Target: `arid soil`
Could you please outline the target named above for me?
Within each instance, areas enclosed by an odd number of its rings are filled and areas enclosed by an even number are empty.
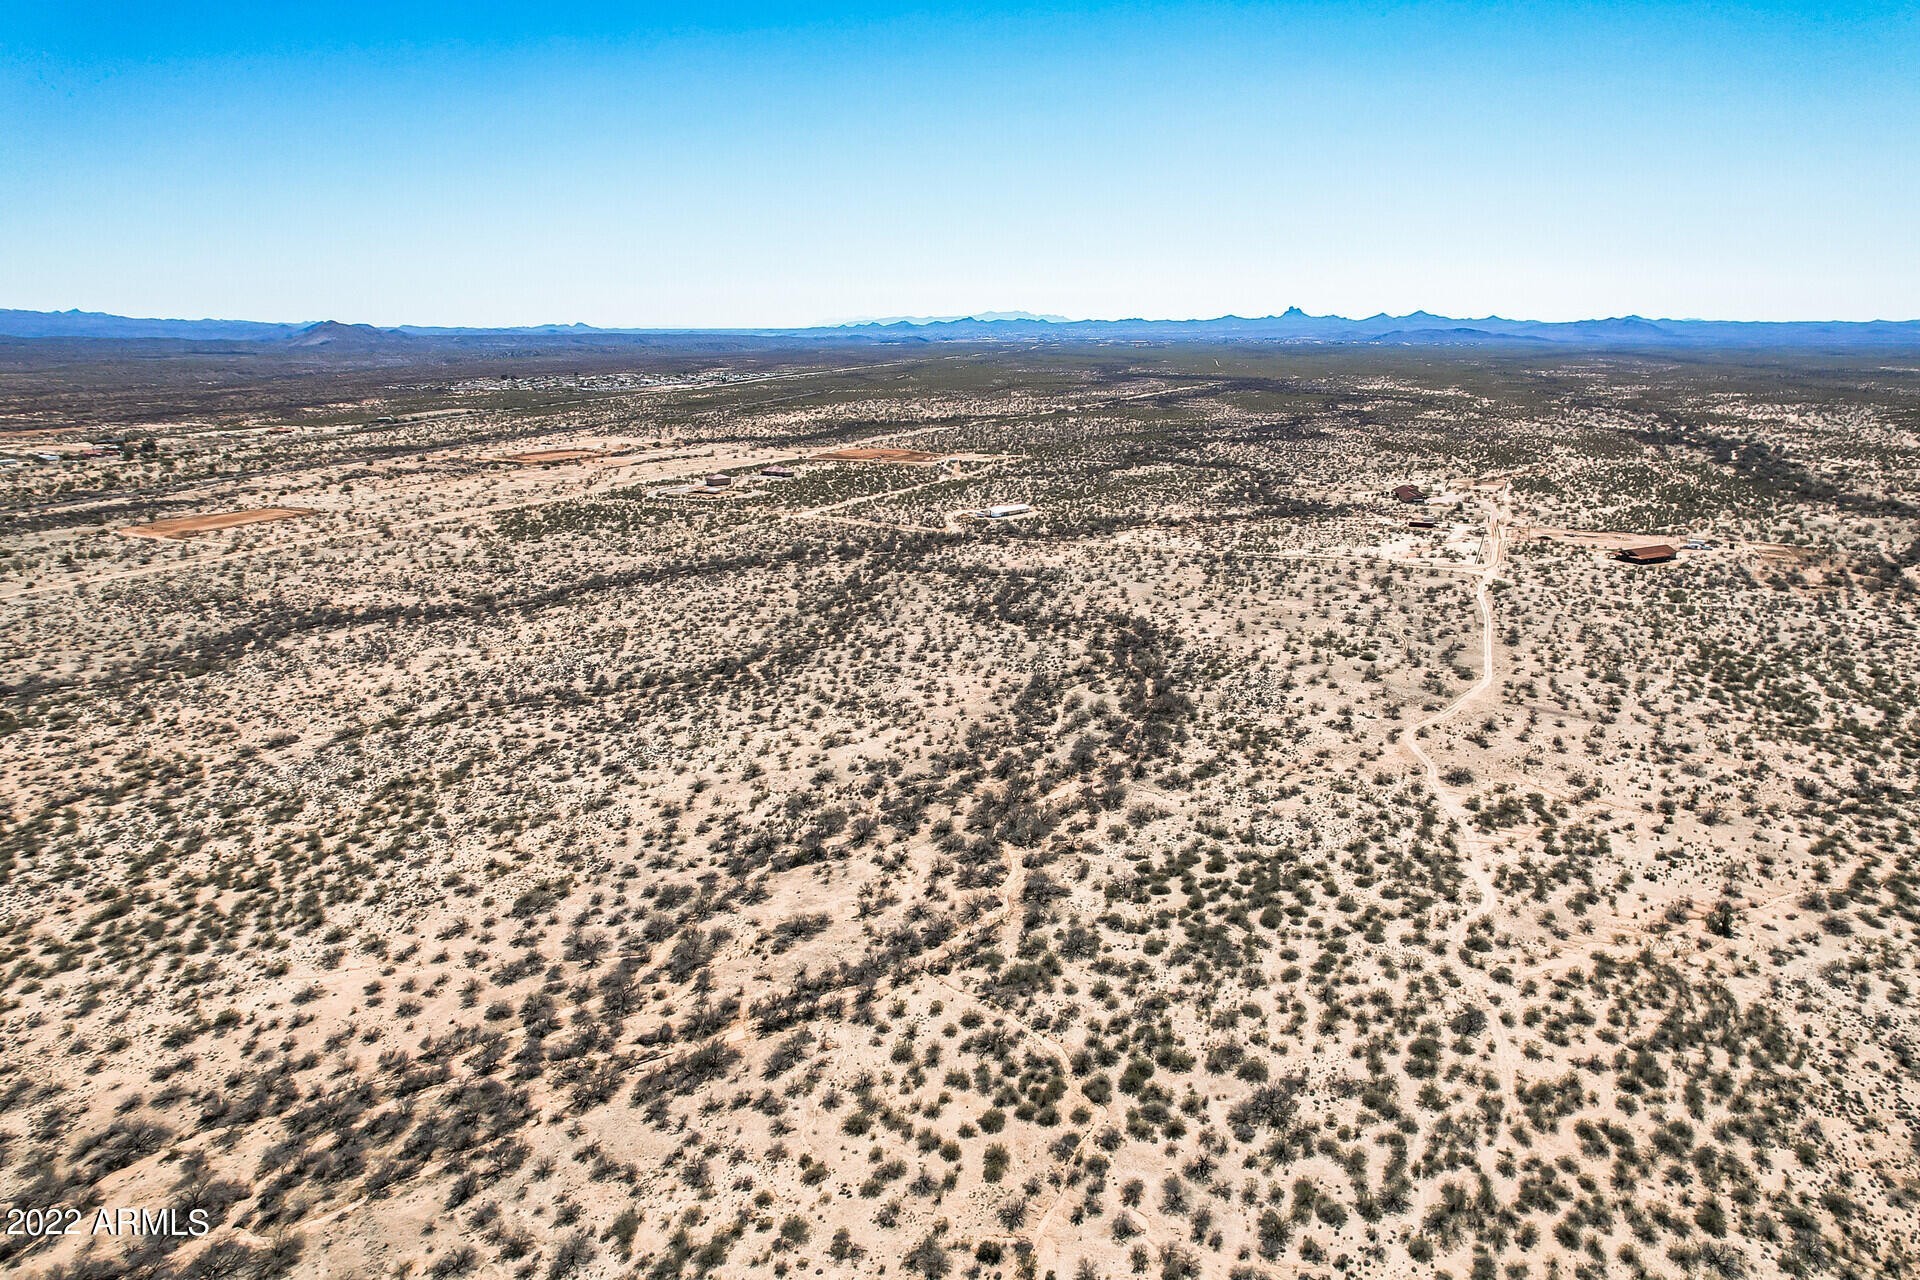
[[[1238,348],[991,348],[672,355],[576,378],[501,368],[307,370],[281,384],[230,373],[187,414],[165,369],[0,371],[7,451],[99,437],[107,455],[0,470],[0,1208],[81,1210],[82,1230],[0,1235],[0,1269],[27,1276],[622,1277],[1573,1277],[1904,1276],[1920,1224],[1914,864],[1920,734],[1920,376],[1841,362]],[[202,1213],[205,1232],[86,1230],[94,1212],[127,1208]],[[1711,541],[1660,566],[1615,562],[1618,546]],[[717,472],[733,478],[723,502],[655,494]],[[961,518],[1004,502],[1035,507],[1015,521]]]
[[[202,532],[229,528],[266,521],[290,519],[313,513],[312,509],[300,508],[271,507],[248,510],[210,513],[205,515],[173,517],[117,530],[123,535],[161,539],[178,539]]]

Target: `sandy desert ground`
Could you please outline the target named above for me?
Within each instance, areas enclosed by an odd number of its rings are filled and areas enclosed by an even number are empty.
[[[0,1270],[38,1276],[1127,1278],[1909,1276],[1919,1221],[1914,830],[1920,818],[1920,370],[1877,362],[1246,347],[951,347],[639,355],[604,370],[352,368],[285,379],[1,363],[0,626],[0,1208],[81,1211],[77,1230],[0,1235]],[[200,1212],[205,1233],[88,1230],[97,1209]],[[1617,548],[1708,541],[1656,566],[1616,562]],[[733,482],[709,499],[660,492],[716,473]]]

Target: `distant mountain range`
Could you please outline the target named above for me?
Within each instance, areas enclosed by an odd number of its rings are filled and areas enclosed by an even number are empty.
[[[1377,315],[1360,319],[1310,315],[1294,307],[1278,315],[1197,320],[1073,320],[1013,311],[947,318],[898,318],[810,328],[709,330],[603,329],[577,323],[507,328],[404,326],[389,328],[336,322],[282,323],[224,320],[140,319],[83,311],[42,312],[0,309],[0,338],[102,339],[275,344],[297,350],[400,351],[430,338],[566,339],[575,342],[675,333],[808,337],[817,340],[897,342],[978,341],[1172,341],[1354,343],[1427,346],[1524,345],[1625,348],[1703,347],[1920,348],[1920,320],[1851,322],[1821,321],[1763,322],[1651,319],[1635,316],[1563,322],[1447,317],[1418,311],[1403,316]]]
[[[1022,311],[993,311],[970,315],[866,317],[823,327],[840,328],[874,325],[884,326],[897,324],[922,325],[963,321],[988,322],[1013,321],[1032,321],[1050,323],[1070,323],[1069,317]]]
[[[1636,316],[1564,322],[1513,320],[1497,317],[1461,319],[1418,311],[1400,317],[1382,314],[1360,319],[1313,315],[1292,307],[1280,315],[1250,318],[1231,316],[1202,320],[1037,321],[970,318],[947,321],[878,323],[843,327],[848,332],[930,339],[965,338],[1356,343],[1422,345],[1562,344],[1586,347],[1735,346],[1920,346],[1920,321],[1832,322],[1828,321],[1752,322],[1648,319]]]

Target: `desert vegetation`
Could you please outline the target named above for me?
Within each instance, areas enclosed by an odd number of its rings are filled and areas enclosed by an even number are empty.
[[[504,357],[288,374],[0,363],[0,397],[18,453],[112,437],[101,456],[0,471],[0,1027],[0,1205],[202,1209],[213,1229],[195,1238],[0,1236],[0,1269],[31,1276],[681,1277],[711,1276],[1576,1278],[1908,1275],[1916,1219],[1915,831],[1920,760],[1920,383],[1913,370],[1832,362],[1197,346],[1000,348],[649,352],[574,370]],[[277,507],[304,514],[156,539],[119,532],[155,520]],[[1662,566],[1617,564],[1608,546],[1708,541]],[[694,503],[655,490],[716,472],[736,477],[733,497]],[[934,463],[823,460],[848,447],[913,449]],[[1035,507],[1017,520],[968,515],[999,501]]]

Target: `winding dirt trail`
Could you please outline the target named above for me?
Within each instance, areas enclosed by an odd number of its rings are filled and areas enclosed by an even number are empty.
[[[1477,701],[1492,688],[1498,676],[1491,588],[1505,554],[1510,489],[1488,498],[1482,561],[1473,571],[1477,579],[1474,597],[1481,633],[1481,674],[1473,685],[1439,710],[1405,728],[1399,744],[1419,767],[1451,829],[1458,831],[1467,875],[1478,891],[1478,901],[1452,925],[1447,934],[1448,951],[1457,952],[1477,925],[1491,916],[1498,904],[1493,872],[1493,840],[1476,832],[1463,799],[1463,789],[1446,784],[1432,755],[1423,748],[1421,736]],[[1487,1025],[1495,1045],[1495,1066],[1505,1099],[1511,1107],[1518,1104],[1516,1054],[1508,1034],[1495,1015],[1489,1011]],[[1478,991],[1483,1009],[1488,1005],[1489,980],[1481,969],[1465,966],[1461,980]],[[1415,1216],[1425,1211],[1432,1187],[1423,1186]]]
[[[1496,654],[1490,587],[1504,553],[1504,516],[1497,506],[1488,512],[1488,529],[1482,563],[1472,571],[1477,580],[1474,597],[1481,633],[1481,674],[1474,684],[1441,709],[1407,727],[1401,734],[1401,746],[1422,769],[1428,785],[1446,816],[1462,829],[1462,843],[1469,851],[1467,873],[1480,890],[1480,902],[1453,925],[1448,938],[1456,945],[1464,941],[1474,925],[1493,911],[1495,893],[1490,866],[1484,856],[1489,842],[1471,834],[1470,816],[1461,797],[1461,789],[1446,785],[1435,761],[1419,741],[1428,730],[1452,718],[1487,692],[1497,679]]]
[[[1440,778],[1440,767],[1421,744],[1421,737],[1436,724],[1447,722],[1494,686],[1494,606],[1490,594],[1503,547],[1500,518],[1491,516],[1487,558],[1474,572],[1478,582],[1473,590],[1473,603],[1480,616],[1480,676],[1469,689],[1423,720],[1411,723],[1400,734],[1400,744],[1427,776],[1427,788],[1440,803],[1440,811],[1461,828],[1461,843],[1469,852],[1466,873],[1480,891],[1480,902],[1453,924],[1450,940],[1463,943],[1477,922],[1494,910],[1494,876],[1483,853],[1490,842],[1471,834],[1474,826],[1458,789]]]

